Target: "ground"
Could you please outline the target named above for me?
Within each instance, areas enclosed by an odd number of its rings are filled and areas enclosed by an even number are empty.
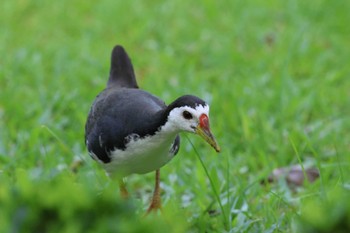
[[[93,3],[78,1],[16,1],[4,0],[0,12],[0,156],[0,231],[22,232],[26,229],[66,232],[88,231],[99,232],[113,231],[120,232],[154,231],[164,229],[180,232],[298,232],[321,228],[320,232],[332,231],[332,226],[345,230],[350,215],[349,192],[350,91],[349,1],[326,1],[211,1],[195,2],[179,0],[169,1],[118,1],[104,0]],[[183,134],[181,147],[177,157],[162,169],[162,182],[163,214],[143,218],[151,194],[154,174],[130,176],[126,184],[133,198],[126,202],[120,199],[117,186],[88,155],[84,143],[84,126],[88,111],[95,97],[105,86],[108,77],[110,53],[115,44],[123,45],[132,59],[140,87],[158,96],[168,103],[184,94],[195,94],[210,103],[211,127],[223,151],[218,155],[197,136]],[[321,176],[314,182],[305,182],[301,187],[291,188],[283,177],[274,183],[262,184],[274,169],[295,165],[317,168]],[[83,165],[70,169],[80,159]]]

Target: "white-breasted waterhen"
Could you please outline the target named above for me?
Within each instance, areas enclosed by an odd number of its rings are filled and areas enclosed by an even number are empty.
[[[107,86],[96,98],[90,110],[85,127],[85,143],[91,156],[102,164],[109,175],[118,177],[120,181],[120,187],[122,195],[126,196],[127,192],[122,178],[134,173],[143,174],[156,170],[155,187],[151,204],[147,211],[159,209],[161,204],[159,184],[160,180],[160,168],[170,161],[178,153],[180,142],[179,132],[188,132],[198,134],[219,153],[220,149],[209,128],[209,105],[201,99],[192,95],[183,95],[168,105],[155,96],[138,88],[132,64],[126,52],[122,46],[116,45],[112,52],[110,74]]]

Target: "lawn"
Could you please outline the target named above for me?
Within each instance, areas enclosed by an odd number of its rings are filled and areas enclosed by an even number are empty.
[[[103,0],[91,3],[81,1],[5,0],[1,2],[0,19],[0,232],[350,232],[350,210],[350,26],[350,1],[300,1],[184,1],[119,1]],[[130,200],[123,200],[120,196],[117,183],[106,176],[102,168],[89,157],[84,142],[84,126],[89,109],[96,95],[105,87],[109,71],[111,49],[116,44],[123,45],[131,57],[140,87],[158,96],[168,103],[185,94],[194,94],[206,100],[210,105],[211,127],[223,151],[219,155],[196,135],[183,134],[179,154],[161,170],[163,212],[143,217],[150,199],[154,181],[154,173],[128,176],[127,187],[132,196]],[[283,175],[271,183],[264,182],[274,169],[300,165],[304,175],[309,167],[319,171],[319,178],[312,182],[306,180],[299,187],[291,187]]]

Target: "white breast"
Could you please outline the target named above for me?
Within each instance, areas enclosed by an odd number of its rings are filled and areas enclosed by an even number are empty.
[[[104,164],[106,171],[111,175],[126,176],[135,173],[142,174],[150,172],[159,169],[172,159],[174,155],[171,149],[174,141],[176,137],[176,133],[166,134],[161,132],[157,132],[156,134],[151,136],[147,136],[143,138],[134,137],[130,141],[126,146],[127,149],[123,151],[118,149],[114,150],[111,154],[111,162],[107,164]]]

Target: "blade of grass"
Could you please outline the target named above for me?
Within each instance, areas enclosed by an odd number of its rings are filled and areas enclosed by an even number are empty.
[[[225,214],[224,217],[227,218],[227,223],[229,223],[231,218],[231,210],[230,212],[231,207],[230,198],[231,200],[230,192],[231,194],[230,189],[230,178],[229,171],[231,170],[230,167],[230,161],[229,156],[226,156],[227,162],[226,161],[227,165],[226,173],[227,187],[227,204],[228,208],[226,209],[228,209],[227,214],[228,212],[228,216],[225,217]],[[227,230],[231,230],[231,224],[226,227],[230,228]]]
[[[305,140],[307,144],[309,149],[310,149],[312,153],[316,158],[316,163],[319,170],[319,175],[321,187],[321,192],[323,197],[326,197],[326,189],[324,183],[323,176],[323,172],[321,170],[321,159],[319,155],[316,151],[308,137],[304,136],[304,140]]]
[[[296,147],[294,142],[290,136],[289,139],[289,140],[297,157],[299,163],[301,167],[303,174],[305,178],[306,179],[304,179],[306,183],[310,183],[306,172],[303,164],[299,153]]]
[[[47,131],[51,136],[57,140],[65,152],[73,155],[74,157],[74,152],[69,148],[59,136],[48,127],[45,125],[40,126]],[[70,165],[70,169],[73,173],[74,171],[75,168],[76,170],[76,166],[81,166],[80,162],[78,161],[72,161],[74,162]],[[78,155],[79,159],[85,164],[90,164],[84,161],[86,161],[85,158],[80,155]],[[99,178],[96,172],[94,172],[95,177],[96,176],[99,183],[102,184],[102,182]]]
[[[282,203],[290,209],[294,214],[298,214],[297,211],[296,211],[294,206],[290,204],[285,200],[284,199],[282,196],[277,193],[273,191],[270,191],[270,193],[274,196],[278,198],[279,201],[280,199],[281,203]]]
[[[345,184],[344,179],[343,168],[342,170],[341,162],[339,156],[338,149],[335,143],[334,144],[335,154],[336,156],[338,168],[339,169],[340,179],[341,184],[343,185]]]
[[[215,188],[214,183],[202,159],[191,140],[186,136],[187,139],[190,143],[192,147],[204,170],[209,181],[213,191],[216,199],[217,199],[219,205],[222,213],[223,213],[224,223],[224,225],[227,231],[229,225],[228,222],[226,215],[226,213],[224,209],[218,193],[216,189]]]
[[[67,153],[74,154],[72,150],[65,144],[62,139],[48,127],[46,125],[42,125],[40,126],[44,129],[59,142],[61,146]]]

